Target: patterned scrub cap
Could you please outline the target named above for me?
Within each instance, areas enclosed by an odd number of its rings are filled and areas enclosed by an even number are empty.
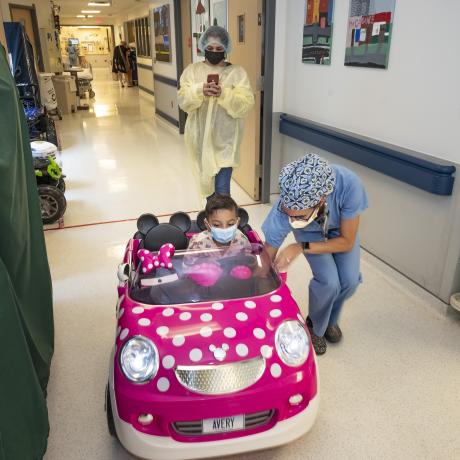
[[[282,169],[279,177],[280,195],[282,205],[286,208],[292,210],[302,210],[314,207],[319,203],[322,197],[331,194],[334,189],[335,183],[335,174],[328,162],[317,155],[313,153],[308,153],[303,157],[287,165]]]

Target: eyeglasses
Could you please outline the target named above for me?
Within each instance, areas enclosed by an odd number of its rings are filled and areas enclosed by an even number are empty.
[[[328,223],[329,211],[327,207],[327,201],[322,205],[324,206],[323,211],[318,216],[315,220],[322,228],[323,239],[326,241],[328,240]],[[289,217],[293,221],[308,221],[318,208],[318,207],[322,206],[321,203],[316,206],[309,215],[305,216],[290,216],[286,213],[282,207],[281,201],[279,201],[277,207],[278,210]]]
[[[281,201],[279,201],[278,204],[278,211],[279,211],[287,215],[293,221],[308,221],[315,212],[316,210],[320,205],[319,205],[312,209],[312,212],[307,215],[292,216],[286,213],[286,212],[282,207]]]

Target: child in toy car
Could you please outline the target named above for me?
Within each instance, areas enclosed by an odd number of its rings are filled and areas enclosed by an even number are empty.
[[[117,314],[118,321],[114,348],[111,356],[107,397],[107,412],[109,428],[119,439],[125,448],[137,456],[148,459],[165,460],[217,457],[271,447],[289,442],[307,432],[315,420],[319,399],[316,363],[307,328],[283,277],[278,274],[264,254],[261,239],[246,223],[242,228],[251,244],[251,255],[244,247],[230,257],[225,256],[226,247],[198,250],[196,265],[202,264],[205,251],[218,252],[220,271],[211,278],[190,276],[190,271],[184,268],[184,258],[190,254],[186,246],[195,233],[196,223],[190,223],[182,212],[172,217],[169,224],[160,224],[149,216],[150,225],[129,241],[119,275]],[[157,277],[162,269],[175,277],[173,281],[143,285],[143,280]],[[254,275],[258,267],[265,273],[265,278]],[[249,276],[240,276],[241,267],[247,268]],[[206,263],[215,263],[216,259],[208,260],[204,257]]]

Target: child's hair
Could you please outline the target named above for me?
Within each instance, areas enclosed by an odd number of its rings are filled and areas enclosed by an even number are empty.
[[[236,215],[238,216],[238,205],[230,196],[226,195],[213,195],[208,201],[205,208],[205,215],[208,220],[212,214],[216,211],[223,209],[234,210]]]

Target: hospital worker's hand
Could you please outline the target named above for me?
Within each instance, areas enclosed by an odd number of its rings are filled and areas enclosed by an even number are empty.
[[[303,248],[301,244],[297,243],[294,243],[289,245],[280,252],[279,253],[276,259],[275,264],[278,270],[282,271],[286,270],[289,265],[293,262],[296,257],[303,253]]]

